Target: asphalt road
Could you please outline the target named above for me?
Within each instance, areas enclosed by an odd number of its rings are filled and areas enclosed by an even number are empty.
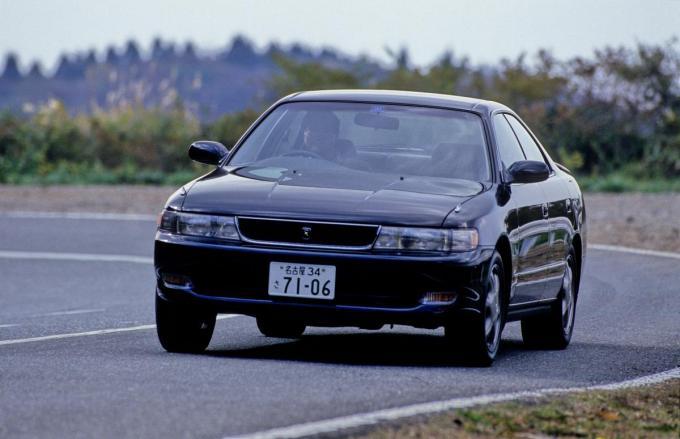
[[[374,410],[448,398],[551,387],[568,387],[612,382],[675,368],[680,362],[680,260],[590,249],[578,306],[574,337],[569,350],[556,352],[532,351],[523,347],[516,322],[506,327],[500,356],[492,368],[472,368],[451,364],[442,353],[442,332],[397,327],[374,332],[349,329],[310,329],[300,342],[261,337],[252,318],[240,317],[219,320],[209,351],[201,355],[167,354],[159,345],[152,325],[154,278],[151,265],[143,261],[152,256],[154,224],[148,221],[0,218],[0,437],[222,437]],[[7,344],[2,341],[139,326],[143,328],[124,332]],[[132,255],[135,261],[101,261],[85,255],[79,260],[59,259],[63,253]],[[34,252],[51,252],[50,259]]]

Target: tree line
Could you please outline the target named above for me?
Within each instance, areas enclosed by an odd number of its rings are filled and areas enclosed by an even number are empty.
[[[151,106],[139,101],[126,102],[111,108],[96,108],[88,113],[73,114],[58,100],[50,100],[24,114],[6,112],[0,115],[0,183],[48,182],[158,183],[179,181],[204,169],[190,163],[185,154],[187,145],[196,138],[211,138],[231,146],[265,106],[279,97],[298,90],[345,88],[371,88],[422,91],[461,95],[499,101],[513,108],[533,129],[554,158],[580,174],[599,177],[617,174],[635,180],[655,179],[680,180],[680,51],[676,39],[660,45],[639,44],[634,47],[609,47],[598,50],[591,56],[559,60],[546,51],[501,60],[497,65],[475,65],[467,58],[447,53],[428,68],[413,66],[407,50],[392,52],[393,68],[361,68],[369,64],[342,65],[324,62],[318,58],[298,59],[278,53],[271,56],[276,67],[248,108],[205,121],[179,94],[171,97],[166,106]],[[160,45],[155,56],[163,56]]]
[[[639,44],[633,48],[620,47],[597,50],[591,58],[581,57],[560,61],[543,49],[531,57],[523,54],[514,59],[504,59],[496,66],[474,66],[468,58],[446,53],[433,65],[426,69],[411,66],[406,49],[394,54],[396,67],[380,78],[362,76],[342,69],[330,69],[315,63],[298,63],[280,58],[281,73],[272,78],[271,86],[279,96],[298,90],[370,87],[380,89],[409,90],[459,95],[498,101],[514,109],[538,135],[553,157],[579,173],[604,174],[622,170],[630,175],[641,178],[652,177],[680,178],[680,52],[677,39],[662,45]]]

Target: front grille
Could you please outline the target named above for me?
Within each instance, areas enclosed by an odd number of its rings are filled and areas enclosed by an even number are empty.
[[[258,243],[267,243],[302,246],[362,248],[370,248],[376,238],[379,227],[375,225],[367,225],[340,223],[315,222],[244,217],[237,217],[238,225],[242,237],[247,241]]]

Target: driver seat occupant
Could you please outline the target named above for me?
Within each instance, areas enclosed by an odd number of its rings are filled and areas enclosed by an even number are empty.
[[[310,111],[305,116],[302,122],[301,129],[303,149],[319,156],[327,160],[334,161],[345,159],[349,159],[357,154],[353,145],[350,141],[339,138],[340,121],[336,115],[331,112],[325,111]]]

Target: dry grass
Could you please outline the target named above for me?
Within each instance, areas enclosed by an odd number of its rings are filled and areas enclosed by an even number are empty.
[[[623,390],[589,392],[557,397],[497,404],[476,408],[453,411],[409,422],[378,427],[361,435],[352,437],[368,439],[435,438],[488,438],[495,437],[528,438],[567,437],[615,438],[631,437],[680,438],[680,380],[676,379],[655,385]]]

